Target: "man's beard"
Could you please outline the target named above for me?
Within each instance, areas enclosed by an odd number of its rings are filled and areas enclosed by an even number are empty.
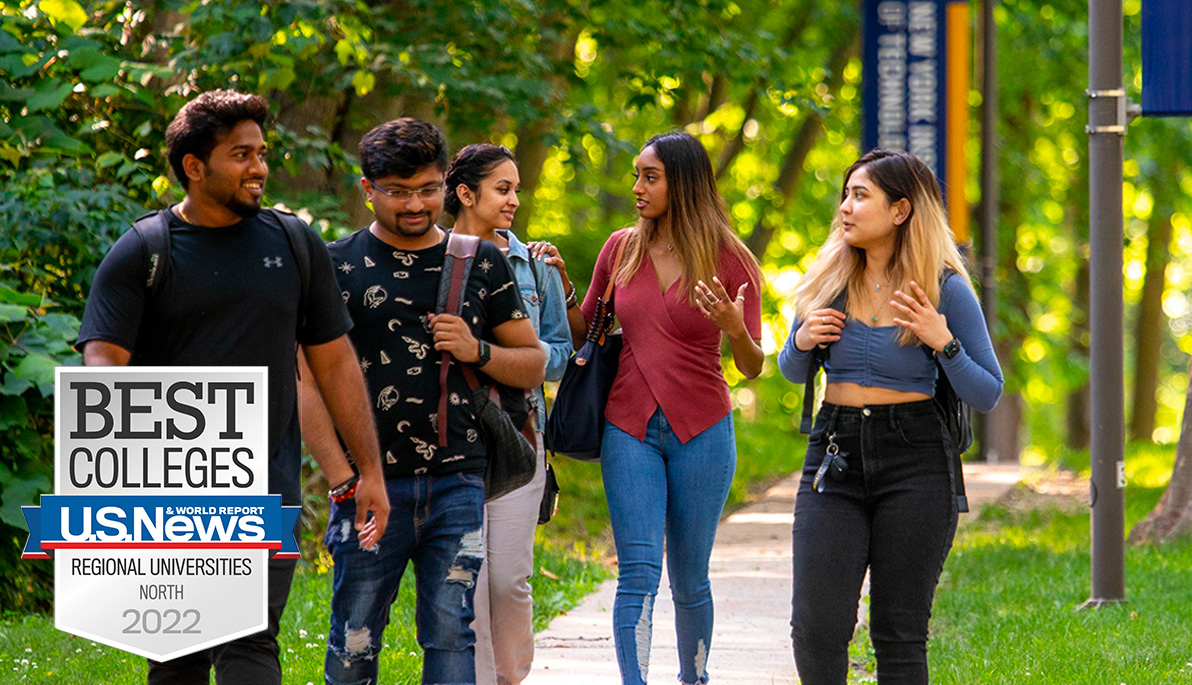
[[[425,216],[427,220],[422,228],[408,228],[403,225],[401,221],[402,214],[396,214],[394,218],[394,232],[409,238],[415,238],[423,236],[433,228],[435,224],[429,212],[423,212],[419,213],[408,213],[403,215],[412,217]]]
[[[257,215],[261,210],[261,204],[258,202],[253,204],[241,202],[233,197],[225,206],[233,212],[243,219],[248,219]]]

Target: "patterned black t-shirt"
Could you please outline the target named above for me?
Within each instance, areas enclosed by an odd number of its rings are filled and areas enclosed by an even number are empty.
[[[400,251],[374,237],[366,228],[328,245],[341,291],[354,324],[350,335],[368,386],[387,478],[484,470],[485,449],[471,405],[469,385],[454,362],[448,376],[448,447],[438,447],[437,419],[441,352],[435,351],[427,314],[433,313],[446,251],[446,239],[434,247],[416,251]],[[492,329],[507,321],[527,317],[508,261],[492,243],[481,242],[465,291],[463,313],[476,338],[494,342]]]

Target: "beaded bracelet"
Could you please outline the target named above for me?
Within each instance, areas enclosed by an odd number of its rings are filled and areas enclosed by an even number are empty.
[[[577,303],[577,293],[575,285],[573,281],[570,285],[571,287],[566,299],[566,308],[569,309],[575,307]]]
[[[333,502],[342,502],[352,498],[356,492],[359,481],[358,475],[354,475],[331,489],[328,496]]]

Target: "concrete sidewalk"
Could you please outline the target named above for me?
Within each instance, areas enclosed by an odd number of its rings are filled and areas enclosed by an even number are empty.
[[[716,610],[716,623],[708,665],[711,680],[719,685],[796,684],[789,634],[791,582],[791,529],[799,474],[795,474],[767,491],[762,500],[729,516],[720,526],[711,559],[711,578]],[[620,681],[612,635],[612,612],[616,583],[615,579],[606,582],[571,612],[557,617],[546,630],[537,635],[535,663],[526,685],[571,685],[575,683],[615,683]],[[653,633],[650,669],[653,682],[676,683],[678,671],[673,609],[665,567],[653,614]],[[965,465],[966,490],[973,510],[1000,497],[1019,480],[1018,466]]]

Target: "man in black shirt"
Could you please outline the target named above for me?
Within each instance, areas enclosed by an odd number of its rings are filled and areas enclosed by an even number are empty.
[[[441,132],[427,122],[406,118],[379,125],[361,140],[362,189],[373,206],[375,221],[368,227],[329,245],[337,278],[354,323],[351,335],[367,382],[379,436],[391,509],[389,525],[378,547],[361,544],[349,523],[355,515],[354,502],[333,503],[326,541],[334,559],[334,592],[324,676],[333,683],[376,683],[383,632],[406,565],[412,559],[416,570],[418,640],[424,651],[423,683],[474,683],[473,591],[484,555],[483,526],[485,447],[460,364],[472,364],[481,375],[517,388],[534,388],[544,380],[545,355],[524,310],[509,262],[492,243],[481,241],[463,296],[462,316],[434,313],[446,249],[446,232],[435,226],[443,207],[447,152]],[[337,455],[340,449],[324,413],[317,412],[318,398],[303,385],[303,431],[310,449]],[[447,362],[446,441],[439,440],[440,368]]]
[[[182,108],[167,129],[168,154],[173,171],[187,193],[182,202],[166,210],[169,241],[168,264],[156,289],[147,288],[147,248],[138,232],[130,230],[117,241],[98,268],[85,311],[77,345],[87,366],[161,365],[184,366],[267,366],[269,371],[269,493],[281,495],[283,505],[301,505],[301,464],[296,379],[296,343],[302,344],[306,359],[361,473],[356,493],[362,539],[379,540],[389,515],[376,440],[362,376],[346,333],[352,325],[336,287],[331,263],[322,241],[308,228],[302,231],[310,261],[305,295],[298,259],[278,213],[260,207],[268,170],[262,129],[269,109],[262,97],[221,90],[203,93]],[[207,684],[212,664],[219,683],[281,683],[277,633],[296,562],[274,559],[269,562],[269,630],[167,662],[150,662],[149,683]],[[342,454],[318,461],[330,483],[337,484],[355,477]]]

